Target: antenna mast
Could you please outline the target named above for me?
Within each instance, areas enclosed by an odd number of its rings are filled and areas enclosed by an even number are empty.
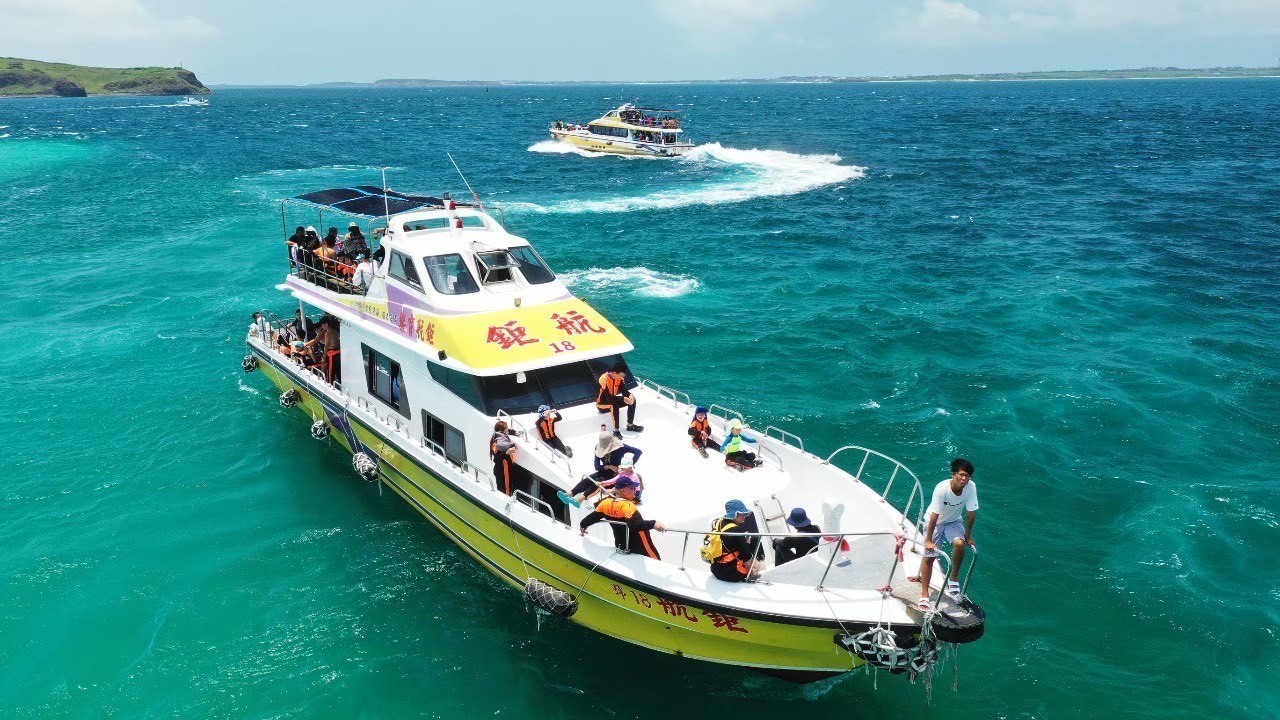
[[[478,195],[470,185],[451,154],[447,152],[446,155],[448,157],[466,186],[476,204],[481,210],[485,210],[485,209]]]

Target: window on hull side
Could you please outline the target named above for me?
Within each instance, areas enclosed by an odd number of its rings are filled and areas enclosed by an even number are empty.
[[[408,399],[400,364],[366,345],[361,344],[367,388],[369,393],[407,418],[411,417]]]
[[[424,437],[433,442],[442,449],[447,459],[455,463],[460,464],[467,461],[465,442],[465,437],[460,431],[425,411],[421,411]]]

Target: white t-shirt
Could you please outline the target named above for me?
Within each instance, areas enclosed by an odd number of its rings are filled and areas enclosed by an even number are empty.
[[[979,509],[976,487],[976,483],[970,480],[958,497],[950,489],[950,478],[939,483],[935,488],[927,513],[938,513],[937,525],[952,522],[960,521],[966,511],[975,511]]]
[[[356,267],[353,279],[353,284],[359,287],[369,288],[375,276],[375,265],[371,262],[367,260],[362,262]]]

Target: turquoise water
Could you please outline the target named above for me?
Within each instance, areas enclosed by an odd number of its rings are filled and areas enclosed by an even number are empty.
[[[393,91],[223,91],[202,109],[152,99],[4,100],[0,105],[0,218],[9,235],[0,368],[7,410],[0,446],[5,462],[0,549],[0,702],[5,717],[710,717],[730,711],[822,717],[1253,718],[1280,716],[1280,565],[1274,558],[1280,535],[1280,258],[1280,81],[1216,81],[637,87],[646,102],[684,107],[700,150],[675,162],[557,154],[541,143],[548,119],[586,120],[620,100],[614,86]],[[989,612],[988,636],[960,652],[957,690],[948,671],[927,691],[900,678],[857,674],[806,686],[651,653],[557,622],[543,622],[399,500],[355,479],[341,450],[311,441],[304,417],[280,409],[265,379],[238,369],[250,311],[291,307],[272,286],[283,277],[277,200],[291,194],[347,183],[378,183],[381,165],[400,190],[462,190],[444,152],[571,284],[632,337],[638,373],[799,433],[819,453],[855,441],[898,457],[932,481],[955,453],[974,460],[983,503],[974,537],[982,554],[971,593]]]

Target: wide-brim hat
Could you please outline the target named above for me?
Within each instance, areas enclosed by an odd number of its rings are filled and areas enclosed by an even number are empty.
[[[632,453],[625,453],[621,459],[619,465],[619,469],[625,469],[634,468],[635,460]]]
[[[728,426],[730,430],[737,429],[741,430],[744,426],[742,422],[735,418],[730,421]]]
[[[596,457],[602,459],[606,457],[614,451],[622,447],[623,443],[619,440],[610,432],[606,430],[600,433],[595,450]]]
[[[724,519],[730,520],[735,519],[738,514],[748,514],[751,512],[742,500],[734,499],[725,503],[725,512]]]
[[[793,527],[801,527],[810,525],[811,522],[803,508],[796,508],[793,509],[785,520],[786,524]]]

